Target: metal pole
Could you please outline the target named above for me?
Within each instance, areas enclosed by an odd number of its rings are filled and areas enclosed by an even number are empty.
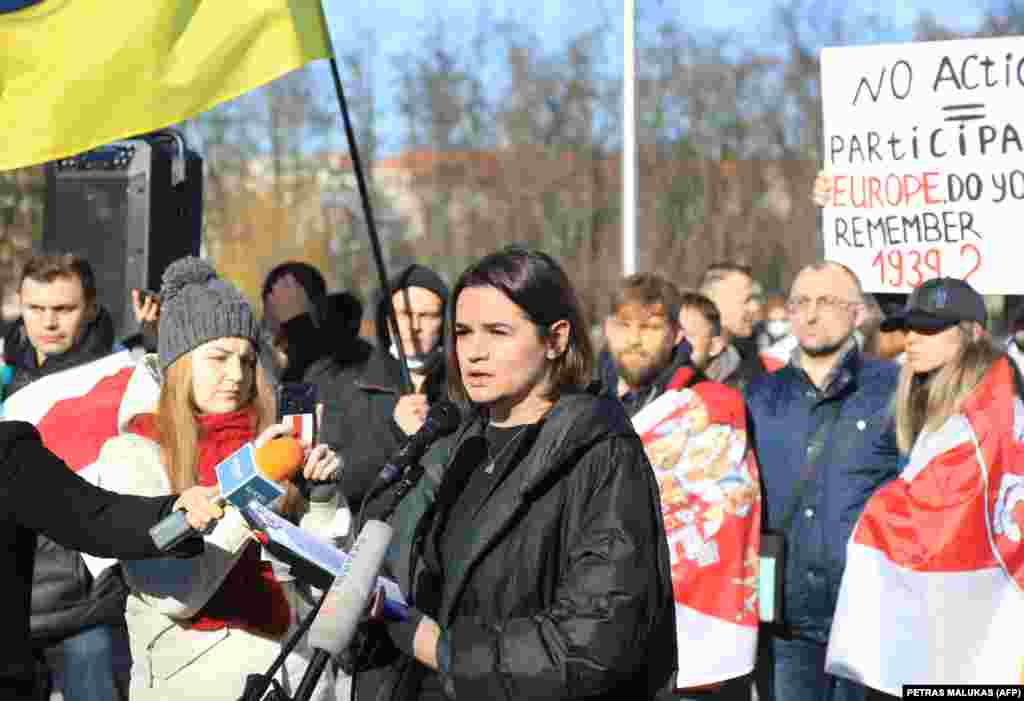
[[[623,155],[623,178],[622,205],[623,217],[622,243],[623,275],[631,275],[636,272],[637,262],[637,240],[636,235],[637,213],[637,117],[636,94],[635,7],[634,0],[624,0],[624,46]]]
[[[410,393],[414,391],[392,301],[392,297],[384,260],[373,214],[368,190],[344,93],[337,63],[332,45],[329,60],[336,94],[344,126],[366,223],[372,251],[378,274],[391,334],[396,346],[401,370],[401,377],[403,393]],[[321,2],[320,9],[323,23],[326,31],[328,26]]]

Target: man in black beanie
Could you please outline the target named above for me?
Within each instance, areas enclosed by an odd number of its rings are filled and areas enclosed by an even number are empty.
[[[356,511],[385,463],[422,424],[428,409],[444,392],[444,314],[449,290],[438,274],[426,267],[413,264],[404,269],[390,281],[391,297],[399,327],[400,339],[392,339],[387,318],[387,299],[379,295],[376,310],[377,348],[367,360],[341,373],[326,392],[321,438],[343,457],[345,467],[340,476],[341,489],[351,508]],[[400,341],[407,360],[414,391],[403,388],[397,345]],[[368,507],[367,515],[374,513],[373,507]],[[373,501],[381,506],[385,499]]]

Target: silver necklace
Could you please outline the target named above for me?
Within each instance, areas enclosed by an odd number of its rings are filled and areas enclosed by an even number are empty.
[[[487,442],[487,449],[489,461],[483,472],[488,475],[493,474],[497,460],[506,452],[509,447],[515,443],[520,436],[531,424],[526,424],[519,429],[514,435],[498,452],[498,453],[492,456],[490,452],[490,444]]]

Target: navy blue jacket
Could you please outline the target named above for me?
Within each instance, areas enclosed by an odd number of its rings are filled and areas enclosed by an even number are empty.
[[[896,364],[864,357],[856,349],[845,357],[831,384],[824,393],[816,388],[801,368],[790,364],[774,373],[756,378],[749,386],[747,396],[751,432],[761,472],[767,527],[781,531],[800,476],[806,465],[810,443],[817,434],[822,441],[813,482],[804,486],[786,532],[786,557],[784,591],[784,620],[793,634],[826,644],[846,558],[847,542],[868,498],[878,487],[898,474],[899,465],[892,406],[899,370]]]

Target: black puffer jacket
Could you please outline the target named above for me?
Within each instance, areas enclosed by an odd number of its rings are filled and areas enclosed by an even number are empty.
[[[465,558],[444,558],[442,573],[431,572],[424,558],[424,544],[436,539],[464,476],[465,455],[484,428],[482,418],[471,421],[454,438],[436,502],[412,494],[395,515],[396,534],[416,536],[389,551],[389,569],[416,603],[433,599],[441,592],[438,610],[428,611],[449,634],[450,678],[457,699],[649,699],[670,684],[677,661],[674,614],[668,552],[653,472],[637,435],[618,402],[583,393],[563,396],[546,416],[535,441],[521,460],[489,494],[468,529],[445,536]],[[388,663],[360,674],[359,701],[413,700],[425,668],[394,650]]]
[[[123,623],[127,590],[118,567],[110,568],[94,581],[79,553],[69,550],[41,535],[36,542],[35,567],[32,591],[30,627],[33,643],[40,647],[47,647],[94,625]],[[114,345],[114,328],[109,314],[101,308],[96,318],[89,326],[80,341],[64,354],[48,357],[41,367],[20,319],[10,330],[5,339],[4,360],[14,368],[12,381],[4,393],[8,396],[45,376],[97,360],[111,353]]]

